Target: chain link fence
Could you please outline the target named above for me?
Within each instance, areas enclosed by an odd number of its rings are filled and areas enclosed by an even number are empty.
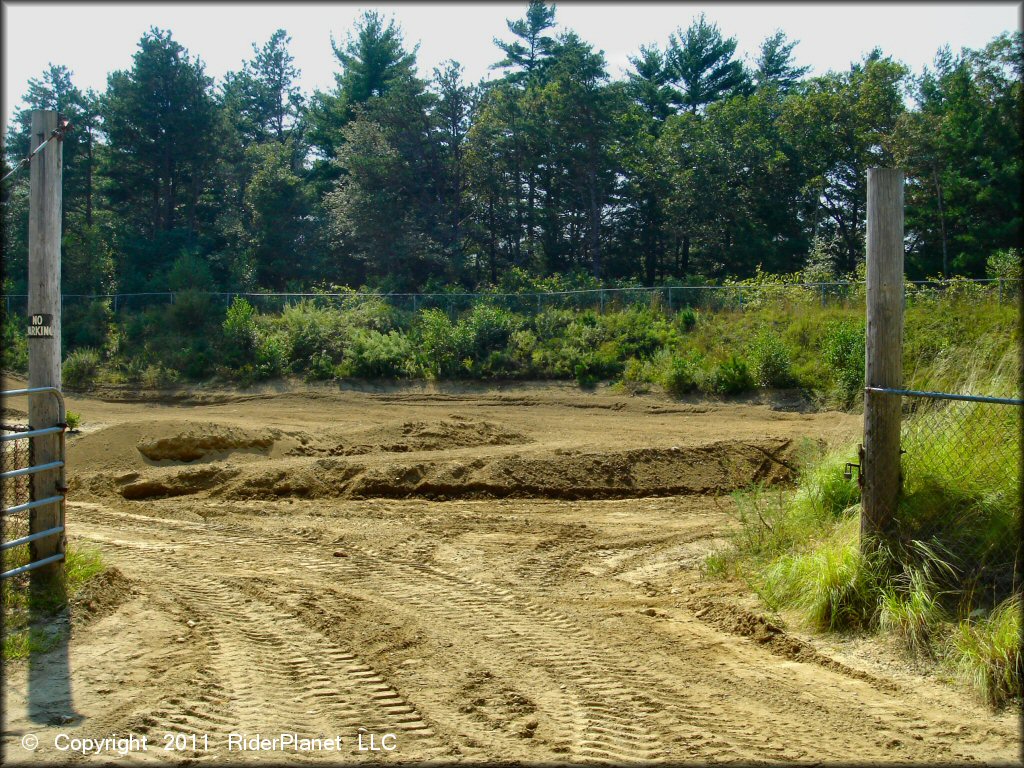
[[[130,313],[172,305],[185,298],[204,297],[214,304],[229,306],[236,297],[243,298],[263,313],[280,312],[287,306],[306,301],[325,307],[349,309],[368,301],[384,301],[399,310],[414,312],[429,308],[440,309],[456,316],[482,300],[522,314],[539,313],[547,309],[611,311],[636,306],[659,308],[669,312],[693,309],[708,311],[740,311],[750,308],[814,303],[823,306],[857,307],[863,303],[864,283],[856,280],[792,284],[727,285],[602,288],[547,292],[415,293],[361,293],[157,292],[103,294],[64,294],[61,308],[66,312],[84,314],[97,307],[116,313]],[[908,281],[905,286],[906,303],[928,301],[955,295],[974,300],[995,300],[1000,303],[1016,301],[1021,289],[1021,280],[1003,279],[972,280],[957,278],[948,280]],[[4,295],[4,310],[8,316],[27,315],[27,296],[20,294]]]
[[[26,468],[31,465],[30,439],[0,442],[0,473]],[[2,491],[3,510],[31,501],[32,475],[25,475],[0,480],[0,491]],[[0,516],[0,542],[8,542],[29,534],[29,512]],[[7,548],[0,552],[0,572],[23,565],[28,562],[29,557],[28,544]],[[4,423],[0,428],[3,434],[11,434],[28,430],[28,426]]]
[[[927,393],[903,393],[902,458],[903,494],[898,525],[904,535],[922,541],[941,541],[967,589],[989,590],[998,598],[1020,590],[1022,583],[1021,509],[1022,419],[1024,404],[1019,400]]]

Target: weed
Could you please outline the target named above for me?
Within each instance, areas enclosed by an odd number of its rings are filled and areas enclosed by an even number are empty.
[[[999,604],[989,617],[976,621],[965,620],[959,623],[949,639],[948,662],[959,678],[971,684],[990,704],[999,705],[1011,699],[1021,699],[1024,694],[1024,658],[1021,647],[1021,621],[1022,601],[1019,593]]]
[[[3,582],[3,659],[7,661],[27,657],[32,653],[48,651],[62,639],[61,633],[37,625],[50,618],[63,608],[80,590],[105,568],[98,551],[71,545],[66,552],[63,577],[54,580],[42,590],[31,588],[28,575],[9,578]],[[5,552],[4,569],[15,567],[27,561],[27,547],[20,547],[18,553]]]
[[[90,386],[94,381],[100,369],[101,360],[99,352],[92,348],[83,348],[71,352],[65,360],[62,366],[62,381],[68,386],[75,388],[84,388]]]
[[[754,382],[746,362],[733,355],[729,359],[719,363],[712,371],[707,380],[707,387],[711,392],[724,395],[739,394],[750,391],[754,388]]]
[[[748,348],[748,358],[750,362],[751,374],[758,387],[786,387],[793,383],[791,356],[781,337],[768,326],[762,326],[751,342]]]

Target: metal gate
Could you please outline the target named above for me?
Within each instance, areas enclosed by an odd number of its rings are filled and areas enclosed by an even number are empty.
[[[49,396],[55,398],[58,406],[58,425],[41,429],[23,428],[5,425],[0,440],[0,454],[2,458],[0,478],[3,499],[2,518],[3,541],[0,545],[4,564],[8,564],[11,550],[51,536],[63,536],[65,528],[65,457],[66,412],[63,396],[57,387],[38,387],[27,389],[4,391],[0,394],[4,401],[15,396]],[[33,464],[33,440],[44,435],[59,435],[59,456],[57,460],[39,464]],[[31,534],[28,516],[32,510],[49,505],[59,505],[58,525]],[[32,476],[42,472],[59,471],[58,494],[39,499],[34,498]],[[56,554],[33,561],[30,554],[26,563],[0,573],[0,579],[5,579],[64,559],[63,547],[59,547],[60,551]],[[9,533],[24,534],[9,537]]]

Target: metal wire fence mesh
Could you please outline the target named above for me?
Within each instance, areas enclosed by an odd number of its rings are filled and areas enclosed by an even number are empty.
[[[904,532],[922,541],[933,537],[943,543],[965,583],[1004,594],[1020,589],[1022,572],[1021,523],[1021,463],[1022,405],[983,399],[962,400],[930,395],[904,395],[902,437],[903,498],[898,525]]]
[[[0,471],[5,472],[25,468],[31,465],[30,439],[15,440],[0,442]],[[12,478],[5,478],[0,485],[2,490],[3,510],[31,501],[31,476],[20,476]],[[29,534],[29,512],[0,516],[0,541],[6,542]],[[21,565],[28,561],[28,545],[20,545],[0,552],[0,571]],[[3,425],[3,434],[11,434],[28,428],[16,425]]]
[[[530,314],[550,309],[607,311],[636,306],[648,306],[669,311],[691,309],[709,311],[742,310],[770,305],[777,306],[812,303],[828,306],[859,306],[863,303],[864,283],[853,281],[782,283],[602,288],[557,291],[504,293],[500,292],[388,293],[358,292],[334,293],[197,292],[214,303],[229,306],[236,296],[244,298],[261,312],[272,313],[302,301],[309,301],[323,307],[349,309],[369,301],[384,301],[398,310],[414,312],[434,307],[455,315],[470,309],[477,302],[486,301],[515,312]],[[956,278],[948,280],[908,281],[904,287],[907,304],[954,296],[975,300],[990,299],[1000,302],[1015,302],[1021,291],[1021,281],[1009,278],[976,280]],[[116,313],[131,313],[176,304],[184,295],[172,291],[91,295],[66,293],[62,298],[63,312],[83,314],[99,308]],[[11,293],[4,296],[3,309],[9,317],[27,314],[27,295]]]

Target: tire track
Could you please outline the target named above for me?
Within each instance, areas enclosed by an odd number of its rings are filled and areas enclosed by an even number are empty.
[[[293,574],[298,567],[330,587],[340,586],[367,599],[387,602],[394,609],[431,622],[431,630],[486,650],[486,663],[515,680],[517,663],[535,671],[528,682],[539,686],[549,710],[544,713],[570,740],[574,760],[625,762],[655,759],[790,760],[802,754],[825,756],[817,729],[807,732],[807,717],[850,729],[844,710],[820,709],[820,702],[801,702],[802,688],[775,674],[761,697],[773,707],[776,724],[788,735],[786,743],[757,731],[760,712],[734,700],[744,682],[721,678],[714,670],[687,664],[685,680],[678,679],[678,668],[638,670],[627,649],[619,650],[597,641],[585,628],[557,610],[506,589],[406,558],[345,542],[346,558],[330,558],[321,541],[312,546],[307,539],[274,534],[277,545],[233,523],[193,523],[97,510],[97,516],[123,527],[126,520],[147,525],[147,537],[184,532],[207,553],[216,553],[210,562],[236,572],[271,575]],[[884,718],[875,715],[857,729],[869,740],[879,725],[909,734],[917,723],[893,705]],[[304,591],[316,586],[303,579]]]
[[[349,649],[344,648],[277,607],[241,592],[229,581],[194,572],[188,585],[166,581],[167,570],[124,540],[104,542],[118,549],[117,557],[129,561],[142,575],[159,580],[172,602],[196,618],[194,635],[207,658],[198,668],[198,696],[193,689],[165,695],[149,713],[135,719],[140,731],[183,730],[209,734],[224,745],[230,732],[273,734],[294,731],[301,736],[342,735],[350,744],[361,727],[372,733],[398,733],[400,754],[425,759],[439,758],[448,751],[417,710],[374,670]],[[301,753],[288,752],[289,758],[309,758]]]
[[[574,708],[557,705],[549,714],[570,736],[579,758],[610,762],[639,761],[665,757],[670,733],[674,742],[705,744],[709,709],[681,706],[678,690],[651,696],[658,686],[630,666],[626,669],[596,644],[580,626],[550,608],[528,600],[519,600],[512,592],[430,566],[348,544],[349,557],[339,562],[293,552],[294,564],[337,581],[346,570],[351,581],[362,581],[361,588],[418,614],[428,614],[474,638],[495,644],[521,661],[543,667],[554,678],[570,684],[578,705],[575,718],[564,715]],[[750,742],[743,729],[720,723],[716,730],[728,734],[715,753],[747,759],[763,754],[763,743]],[[221,537],[201,541],[207,552],[219,542],[234,544],[250,543],[265,549],[266,543],[229,524],[217,523],[200,527],[222,531]],[[200,525],[167,520],[170,526],[193,533]],[[239,565],[252,566],[254,562],[237,550]],[[267,570],[268,560],[258,557],[261,570]],[[500,637],[493,634],[495,627],[503,629]],[[366,583],[369,577],[375,583],[371,590]],[[292,543],[305,544],[300,538]]]

